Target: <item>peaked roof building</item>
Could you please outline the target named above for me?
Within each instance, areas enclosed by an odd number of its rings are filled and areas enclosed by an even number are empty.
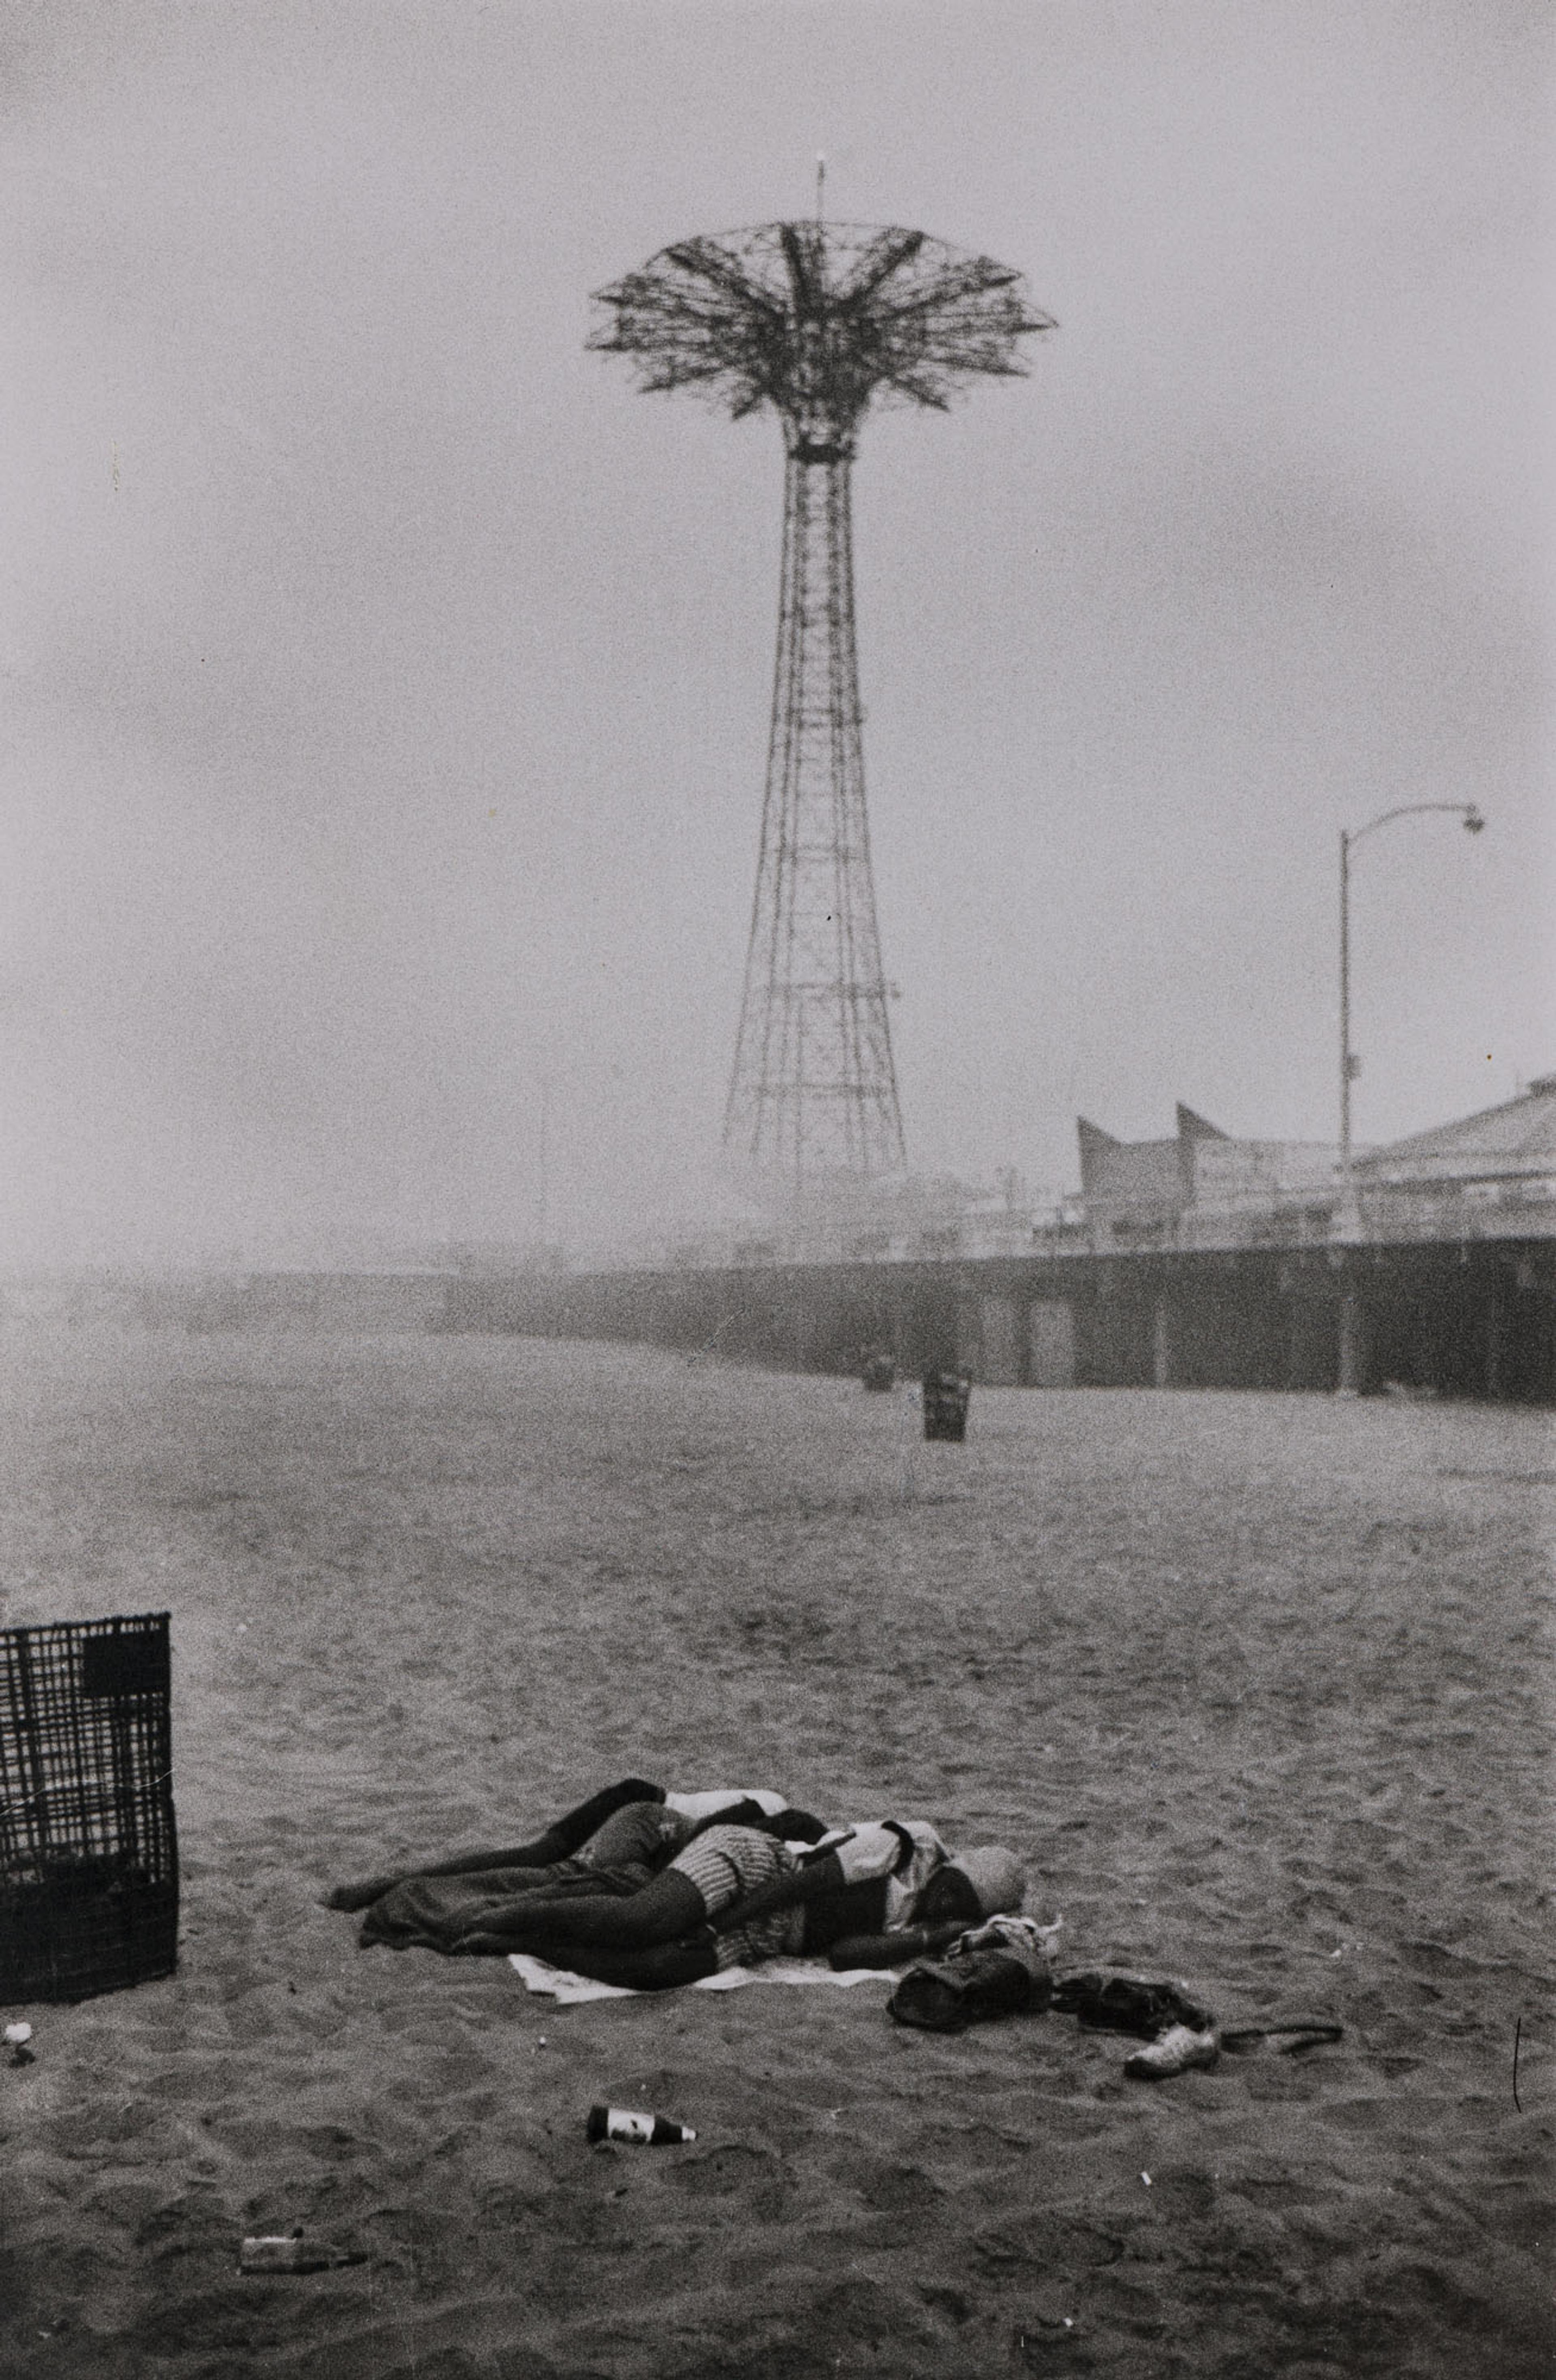
[[[1357,1171],[1364,1184],[1380,1189],[1471,1188],[1481,1184],[1504,1190],[1548,1181],[1556,1196],[1556,1074],[1538,1077],[1512,1100],[1388,1145],[1357,1160]]]
[[[1160,1239],[1189,1220],[1213,1230],[1219,1218],[1314,1209],[1312,1229],[1327,1224],[1327,1210],[1334,1196],[1338,1151],[1331,1145],[1235,1138],[1179,1101],[1176,1111],[1176,1133],[1172,1139],[1124,1143],[1082,1117],[1078,1123],[1083,1204],[1088,1222],[1121,1242]]]
[[[1236,1139],[1179,1103],[1175,1137],[1128,1144],[1083,1118],[1078,1120],[1083,1208],[1094,1240],[1128,1248],[1322,1240],[1332,1230],[1339,1195],[1339,1149],[1331,1144]],[[1539,1077],[1510,1101],[1381,1147],[1357,1151],[1354,1171],[1367,1237],[1405,1240],[1556,1235],[1556,1074]]]
[[[1227,1140],[1221,1130],[1179,1101],[1176,1109],[1176,1133],[1173,1138],[1133,1143],[1123,1142],[1083,1117],[1077,1120],[1082,1196],[1090,1209],[1118,1207],[1139,1211],[1140,1216],[1176,1214],[1193,1199],[1195,1187],[1194,1145],[1202,1140]]]

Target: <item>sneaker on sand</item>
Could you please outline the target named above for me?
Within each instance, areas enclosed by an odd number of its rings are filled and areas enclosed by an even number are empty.
[[[1197,2069],[1209,2070],[1216,2065],[1219,2041],[1212,2026],[1200,2031],[1180,2023],[1169,2026],[1146,2047],[1131,2055],[1125,2063],[1125,2075],[1140,2079],[1162,2079]]]

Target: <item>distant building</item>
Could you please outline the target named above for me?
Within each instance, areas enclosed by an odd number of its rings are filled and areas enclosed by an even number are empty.
[[[1180,1102],[1174,1138],[1130,1143],[1120,1141],[1086,1119],[1077,1119],[1085,1221],[1094,1239],[1126,1246],[1141,1246],[1198,1236],[1203,1231],[1240,1234],[1236,1226],[1278,1221],[1288,1235],[1306,1236],[1327,1230],[1336,1194],[1339,1150],[1333,1144],[1236,1139]]]
[[[1187,1147],[1196,1130],[1214,1134],[1216,1130],[1180,1103],[1176,1111],[1178,1132],[1174,1138],[1125,1143],[1082,1117],[1077,1123],[1083,1202],[1087,1221],[1126,1238],[1162,1236],[1192,1197],[1192,1160]]]
[[[1518,1235],[1556,1232],[1556,1074],[1539,1077],[1511,1101],[1391,1144],[1358,1160],[1355,1170],[1367,1229],[1402,1237],[1440,1236],[1445,1231],[1473,1234]]]
[[[1340,1154],[1335,1144],[1236,1139],[1180,1103],[1174,1138],[1124,1143],[1084,1118],[1078,1119],[1084,1236],[1094,1250],[1310,1245],[1330,1236],[1338,1205]],[[1368,1240],[1404,1241],[1556,1236],[1556,1074],[1540,1077],[1511,1101],[1385,1146],[1357,1149],[1354,1168],[1362,1227]]]

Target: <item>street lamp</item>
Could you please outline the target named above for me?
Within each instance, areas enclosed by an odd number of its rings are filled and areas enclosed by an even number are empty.
[[[1476,805],[1452,802],[1420,802],[1398,806],[1378,816],[1358,831],[1340,830],[1340,1078],[1341,1189],[1338,1235],[1350,1240],[1360,1236],[1360,1217],[1356,1184],[1352,1139],[1351,1087],[1360,1071],[1359,1059],[1351,1048],[1349,887],[1351,851],[1367,836],[1401,817],[1431,812],[1445,812],[1459,817],[1466,833],[1478,834],[1486,822]],[[1348,1292],[1342,1305],[1339,1379],[1341,1394],[1356,1393],[1359,1366],[1355,1298]]]
[[[1486,823],[1476,805],[1447,802],[1422,802],[1400,806],[1384,812],[1356,832],[1340,830],[1340,926],[1341,1144],[1342,1220],[1348,1230],[1357,1222],[1351,1124],[1351,1085],[1360,1073],[1359,1060],[1350,1046],[1349,880],[1351,850],[1363,839],[1400,817],[1429,812],[1446,812],[1459,817],[1466,832],[1478,835]]]

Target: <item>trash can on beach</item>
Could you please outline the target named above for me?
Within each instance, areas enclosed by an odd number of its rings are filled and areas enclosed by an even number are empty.
[[[177,1963],[178,1871],[172,1781],[169,1619],[166,1613],[0,1631],[0,2001],[73,2001],[170,1974]]]
[[[923,1375],[922,1396],[923,1417],[924,1439],[961,1441],[965,1437],[971,1382],[969,1374],[947,1370],[931,1370]]]

